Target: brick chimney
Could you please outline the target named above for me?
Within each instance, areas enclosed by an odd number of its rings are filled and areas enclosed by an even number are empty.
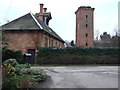
[[[43,21],[43,8],[44,4],[40,4],[40,10],[38,18]]]
[[[44,4],[40,4],[40,12],[35,14],[37,15],[36,16],[47,25],[49,25],[49,20],[52,19],[51,14],[50,12],[47,12],[47,8],[43,8],[44,6]]]
[[[46,14],[47,9],[48,8],[43,8],[43,9]]]
[[[43,8],[44,4],[40,4],[40,13],[43,13]]]

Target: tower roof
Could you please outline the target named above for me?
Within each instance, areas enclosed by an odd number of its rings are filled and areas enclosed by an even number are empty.
[[[91,8],[91,6],[81,6],[79,7],[78,7],[77,11],[74,13],[77,13],[79,9],[80,11],[81,9],[84,10],[93,10],[93,12],[95,8]]]

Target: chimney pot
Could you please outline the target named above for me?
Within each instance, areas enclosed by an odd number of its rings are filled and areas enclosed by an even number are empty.
[[[47,10],[47,8],[44,8],[44,12],[48,11]]]
[[[40,13],[44,12],[43,11],[43,8],[44,4],[40,4]]]

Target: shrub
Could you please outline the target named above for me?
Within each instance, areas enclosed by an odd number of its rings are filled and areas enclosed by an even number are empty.
[[[45,79],[47,75],[46,72],[45,72],[41,69],[37,70],[28,68],[25,68],[21,70],[20,74],[23,75],[31,75],[31,77],[35,82],[39,82]]]
[[[41,69],[37,70],[34,69],[32,73],[32,75],[35,81],[39,82],[45,79],[47,75],[46,72]]]
[[[31,75],[32,71],[32,69],[28,68],[23,68],[22,70],[21,68],[20,74],[22,75],[26,74],[24,75]]]
[[[15,73],[15,69],[12,65],[8,64],[4,64],[2,70],[3,82],[7,80],[9,77],[17,75]]]
[[[23,57],[22,52],[21,50],[16,51],[8,49],[5,47],[3,47],[2,50],[2,61],[6,61],[5,60],[13,58],[17,60],[17,62],[21,64],[24,63],[25,63],[25,61]]]
[[[11,90],[17,90],[17,88],[30,88],[31,86],[32,81],[33,81],[31,77],[32,76],[27,75],[23,75],[21,76],[17,76],[9,77],[5,83],[4,82],[3,88],[9,88]]]
[[[21,73],[22,68],[23,69],[30,68],[30,64],[17,64],[19,65],[15,66],[17,76],[18,75],[22,74]]]
[[[118,64],[118,59],[120,56],[119,57],[120,51],[119,53],[120,48],[83,48],[79,47],[67,48],[62,49],[49,47],[48,48],[42,47],[40,47],[38,51],[38,55],[37,58],[36,63],[41,65],[42,64],[60,64],[64,65],[69,64]]]
[[[47,75],[46,72],[45,73],[42,69],[38,70],[30,69],[30,65],[26,64],[18,64],[16,60],[14,59],[7,59],[9,60],[4,61],[2,69],[3,83],[3,88],[9,88],[11,90],[16,90],[18,88],[31,88],[36,87],[36,84],[40,81],[44,80]]]
[[[3,85],[3,87],[5,87],[9,85],[10,83],[9,79],[17,75],[15,73],[15,68],[10,64],[4,64],[2,70],[2,75],[3,79],[2,77]]]
[[[16,59],[9,59],[5,61],[4,60],[4,64],[9,64],[13,66],[14,67],[18,65],[18,61],[17,63]]]

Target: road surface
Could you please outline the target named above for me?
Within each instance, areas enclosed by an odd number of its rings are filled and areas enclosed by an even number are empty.
[[[38,88],[118,88],[118,66],[64,66],[48,67],[39,67],[35,66],[37,67],[30,67],[34,69],[39,69],[41,68],[45,70],[50,77],[38,85]]]

